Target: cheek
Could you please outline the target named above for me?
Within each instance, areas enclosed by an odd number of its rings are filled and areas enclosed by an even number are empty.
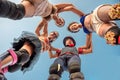
[[[70,43],[68,42],[70,41],[66,41],[66,44]]]
[[[51,36],[51,39],[55,38],[53,37],[55,36]]]
[[[71,30],[75,30],[75,27],[73,26],[72,25]]]

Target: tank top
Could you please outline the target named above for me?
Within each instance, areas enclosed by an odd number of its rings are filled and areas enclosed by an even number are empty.
[[[85,26],[84,24],[85,18],[87,15],[83,16],[80,18],[81,25],[82,23],[83,31],[87,34],[91,33]]]

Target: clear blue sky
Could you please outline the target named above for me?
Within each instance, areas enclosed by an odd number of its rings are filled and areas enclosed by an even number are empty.
[[[84,72],[85,80],[120,80],[120,46],[113,46],[107,45],[105,44],[105,40],[99,37],[94,33],[93,34],[93,53],[86,55],[80,55],[81,60],[82,62],[81,67],[83,74]],[[31,18],[25,18],[21,20],[16,20],[16,21],[5,18],[0,18],[0,40],[0,53],[2,53],[6,51],[7,49],[11,48],[11,44],[10,44],[13,40],[16,37],[20,35],[22,31],[29,31],[34,32],[35,29],[41,19],[40,17],[35,17]],[[25,73],[24,75],[21,71],[18,71],[14,73],[8,73],[4,75],[9,79],[7,80],[47,80],[48,74],[49,76],[48,72],[50,65],[53,63],[54,59],[49,59],[48,54],[47,52],[41,54],[40,58],[37,64],[35,65],[33,70]],[[81,31],[80,33],[74,34],[71,33],[66,30],[67,25],[71,22],[74,21],[80,22],[79,21],[79,17],[71,12],[65,12],[60,14],[60,16],[64,18],[66,23],[65,22],[65,26],[61,28],[56,27],[54,23],[54,21],[50,21],[49,26],[49,32],[54,30],[59,31],[60,35],[56,42],[53,43],[54,46],[58,48],[62,48],[63,47],[62,40],[65,36],[70,35],[72,35],[75,39],[77,43],[77,47],[85,44],[85,34]],[[94,8],[101,4],[107,4],[105,3],[113,4],[119,2],[120,2],[119,0],[49,0],[50,2],[54,4],[61,3],[72,3],[79,9],[86,13],[87,13],[91,12]],[[64,72],[61,80],[69,80],[69,74],[66,72]],[[21,1],[19,0],[10,0],[18,3]],[[118,21],[118,25],[120,25],[120,21]]]

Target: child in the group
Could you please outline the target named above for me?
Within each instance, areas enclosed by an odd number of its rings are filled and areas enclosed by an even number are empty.
[[[82,29],[83,27],[83,31],[87,34],[87,43],[89,43],[89,36],[91,36],[92,32],[96,32],[99,36],[104,38],[105,39],[107,44],[115,45],[119,45],[120,43],[120,28],[118,26],[113,20],[117,20],[120,19],[120,3],[112,5],[109,4],[106,4],[98,6],[92,13],[84,15],[85,14],[81,15],[80,23],[81,22],[80,24],[76,22],[71,23],[68,27],[68,29],[69,31],[74,33],[79,31],[81,27]]]
[[[45,51],[49,48],[48,47],[52,49],[53,50],[57,49],[55,47],[54,49],[51,45],[52,42],[56,39],[57,39],[58,35],[59,34],[55,31],[51,32],[50,35],[49,35],[46,37],[42,36],[38,38],[35,34],[31,33],[32,32],[23,31],[20,37],[19,37],[15,39],[14,40],[13,44],[12,45],[12,49],[7,50],[6,52],[0,55],[0,80],[7,80],[4,76],[5,73],[8,72],[14,72],[18,70],[20,70],[24,72],[32,69],[35,64],[38,60],[40,55],[41,50],[44,51]]]
[[[91,44],[90,43],[89,47],[84,48],[84,49],[80,47],[78,49],[75,47],[76,43],[74,39],[70,36],[68,36],[64,38],[63,43],[65,47],[65,48],[60,49],[62,50],[58,50],[57,49],[56,54],[53,54],[51,49],[49,50],[49,54],[50,58],[56,58],[54,62],[51,66],[49,70],[49,75],[50,73],[48,80],[60,80],[61,75],[63,71],[67,70],[70,74],[70,80],[84,80],[84,77],[81,71],[81,61],[79,55],[80,54],[84,54],[91,53],[92,51],[92,43],[90,40]]]

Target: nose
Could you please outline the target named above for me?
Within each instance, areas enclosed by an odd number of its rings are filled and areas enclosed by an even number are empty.
[[[78,28],[75,26],[73,26],[73,29],[76,30]]]

